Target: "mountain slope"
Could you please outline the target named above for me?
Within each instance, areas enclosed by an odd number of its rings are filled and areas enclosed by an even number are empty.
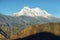
[[[30,27],[33,28],[34,30],[37,28],[30,25],[36,25],[34,26],[39,25],[45,24],[48,25],[48,24],[45,23],[59,23],[60,23],[60,18],[58,18],[50,14],[44,10],[42,10],[39,8],[32,8],[32,9],[28,7],[24,7],[21,11],[16,13],[11,16],[7,16],[7,15],[0,14],[0,28],[5,32],[12,38],[14,35],[13,35],[14,33],[16,37],[18,33],[19,35],[22,31],[23,33],[23,30],[27,29],[26,28],[30,29],[27,27],[32,26]],[[51,25],[50,24],[49,25],[50,27]],[[39,31],[38,29],[37,33]],[[35,33],[34,31],[33,35]],[[40,28],[39,26],[38,28]],[[24,33],[23,34],[24,36]],[[34,29],[34,28],[35,28],[35,29]],[[32,30],[32,29],[31,29],[31,30]]]
[[[55,35],[59,35],[60,37],[60,23],[46,23],[48,24],[36,25],[31,25],[27,28],[22,31],[19,36],[22,38],[32,35],[37,33],[44,32],[51,32],[55,34]]]
[[[19,31],[19,30],[14,30],[17,32],[18,31],[18,33],[15,33],[15,32],[11,30],[12,32],[10,36],[11,36],[11,39],[14,39],[27,37],[31,35],[32,35],[42,32],[50,32],[56,35],[60,36],[60,23],[48,23],[44,24],[36,25],[31,25],[25,28],[25,29],[20,32]]]

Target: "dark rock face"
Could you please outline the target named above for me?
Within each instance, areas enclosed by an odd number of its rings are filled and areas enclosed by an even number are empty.
[[[14,39],[17,40],[60,40],[60,36],[57,36],[52,33],[48,32],[40,32],[40,33],[33,35],[27,37],[20,39],[22,38]]]
[[[9,37],[1,28],[0,30],[0,34],[1,34],[6,38],[8,39]]]

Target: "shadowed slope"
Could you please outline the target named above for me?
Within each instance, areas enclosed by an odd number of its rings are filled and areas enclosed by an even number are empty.
[[[48,32],[42,32],[35,34],[27,37],[20,39],[22,38],[14,39],[17,40],[60,40],[60,36],[57,36],[52,33]]]

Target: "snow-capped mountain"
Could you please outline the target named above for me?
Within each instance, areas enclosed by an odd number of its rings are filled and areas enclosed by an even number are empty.
[[[37,16],[41,16],[45,17],[52,16],[52,15],[48,13],[44,10],[42,10],[39,8],[33,8],[25,7],[20,11],[18,12],[13,14],[13,16],[22,16],[22,15],[26,16],[30,16],[34,17]]]
[[[60,18],[58,18],[50,14],[44,10],[42,10],[39,8],[33,8],[25,7],[20,11],[18,12],[13,14],[12,16],[8,16],[0,14],[0,24],[6,24],[4,25],[8,24],[10,26],[23,26],[21,25],[25,26],[28,25],[39,24],[51,22],[60,22]]]
[[[24,22],[25,22],[29,24],[33,22],[33,24],[38,22],[39,23],[42,22],[43,24],[44,22],[60,22],[60,18],[58,18],[47,12],[47,11],[44,10],[41,10],[40,8],[29,8],[29,7],[25,7],[20,11],[19,12],[13,14],[13,17],[18,17],[21,18],[22,16],[24,16],[24,19],[23,20],[24,20]],[[25,21],[24,19],[26,19]],[[37,20],[35,21],[35,20]],[[26,17],[27,17],[27,18]],[[31,17],[31,18],[30,17]],[[30,18],[30,19],[29,18]],[[31,21],[32,20],[32,21]],[[28,23],[29,22],[29,23]]]
[[[3,14],[0,14],[0,28],[3,29],[6,33],[8,33],[8,35],[11,35],[15,33],[17,34],[18,33],[22,32],[25,28],[28,28],[30,25],[41,25],[41,24],[45,24],[45,23],[60,23],[60,18],[58,18],[52,15],[53,15],[45,11],[45,10],[41,10],[40,8],[29,8],[29,7],[24,7],[22,10],[16,13],[15,13],[13,15],[10,16],[4,15]],[[18,31],[16,31],[17,29]],[[16,31],[16,32],[15,31]],[[13,38],[13,37],[12,38]]]
[[[14,16],[8,16],[1,14],[0,15],[0,26],[4,25],[5,26],[11,26],[9,27],[13,26],[21,28],[20,29],[20,30],[24,28],[26,28],[26,26],[30,25],[41,24],[53,22],[60,22],[60,18],[58,18],[50,14],[44,10],[42,10],[39,8],[32,8],[32,9],[28,7],[24,7],[22,10],[14,14],[12,15]]]

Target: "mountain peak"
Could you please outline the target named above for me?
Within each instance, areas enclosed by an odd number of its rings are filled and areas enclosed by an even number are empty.
[[[30,9],[30,8],[26,6],[22,9]]]
[[[28,16],[34,16],[32,17],[39,16],[43,16],[44,17],[51,16],[51,14],[50,14],[44,10],[41,10],[41,9],[37,7],[38,8],[34,8],[24,7],[21,11],[14,14],[13,16],[23,16],[21,15]]]

